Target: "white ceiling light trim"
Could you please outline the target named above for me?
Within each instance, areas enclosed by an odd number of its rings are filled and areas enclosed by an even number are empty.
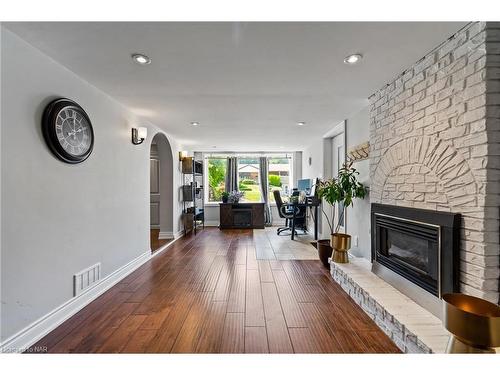
[[[344,63],[350,65],[352,65],[358,63],[363,57],[363,55],[362,54],[356,53],[357,54],[352,54],[344,58]]]
[[[151,59],[147,56],[143,54],[135,53],[136,54],[132,54],[132,58],[134,61],[135,62],[140,65],[147,65],[151,63]]]

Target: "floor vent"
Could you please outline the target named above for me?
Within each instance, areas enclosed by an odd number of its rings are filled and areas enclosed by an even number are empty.
[[[91,266],[81,271],[74,275],[74,296],[77,296],[82,293],[86,290],[94,285],[100,280],[101,276],[101,263],[96,264]]]

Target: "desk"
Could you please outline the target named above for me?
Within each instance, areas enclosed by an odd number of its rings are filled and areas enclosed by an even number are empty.
[[[283,204],[293,209],[292,228],[291,239],[294,240],[295,233],[295,221],[297,209],[295,208],[305,208],[307,211],[307,208],[314,209],[314,236],[315,240],[318,240],[318,210],[320,203],[319,199],[311,198],[307,198],[305,203],[285,203]]]

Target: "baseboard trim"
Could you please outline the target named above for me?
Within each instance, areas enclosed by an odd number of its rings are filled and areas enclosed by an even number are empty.
[[[204,225],[206,226],[213,227],[218,227],[220,223],[220,222],[216,220],[211,220],[213,221],[205,221]]]
[[[174,236],[173,240],[161,247],[153,252],[152,257],[154,257],[158,255],[164,251],[168,248],[179,239],[182,237],[183,237],[183,231],[178,231]]]
[[[177,239],[183,235],[183,230],[182,230],[175,233],[171,231],[159,232],[158,239]]]
[[[174,233],[170,231],[168,232],[161,232],[160,230],[158,237],[158,239],[174,239]]]
[[[97,284],[83,293],[69,300],[5,340],[0,345],[0,353],[18,353],[24,351],[43,337],[79,311],[87,305],[150,259],[151,259],[151,251],[147,251],[104,278]]]

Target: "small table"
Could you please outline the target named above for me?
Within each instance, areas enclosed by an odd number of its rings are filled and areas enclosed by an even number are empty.
[[[294,240],[295,232],[295,224],[296,214],[301,208],[305,208],[307,210],[308,206],[312,210],[314,207],[314,236],[315,240],[318,240],[318,210],[320,203],[320,201],[314,198],[306,198],[306,202],[300,203],[292,203],[294,202],[284,203],[285,205],[292,208],[293,213],[292,222],[292,228],[291,239]],[[295,209],[298,208],[299,210]]]

